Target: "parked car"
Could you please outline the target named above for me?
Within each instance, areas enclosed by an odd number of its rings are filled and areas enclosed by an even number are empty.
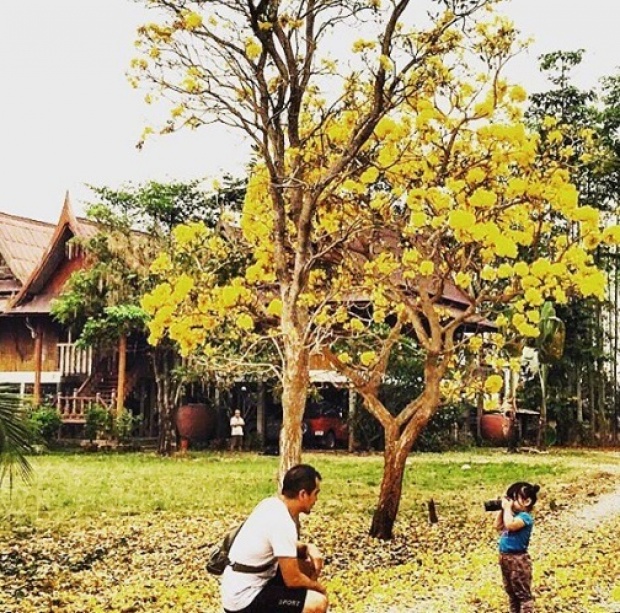
[[[309,446],[320,446],[327,449],[334,449],[339,445],[346,446],[349,434],[347,421],[344,417],[342,411],[339,407],[325,403],[309,403],[306,409],[302,428],[304,443]]]
[[[310,401],[306,408],[302,425],[303,444],[307,447],[319,446],[328,449],[335,449],[338,445],[346,446],[348,441],[348,424],[341,409],[334,405],[326,403],[318,403]],[[267,443],[273,443],[278,441],[280,431],[282,423],[282,416],[267,416],[265,427],[266,434],[265,438]]]

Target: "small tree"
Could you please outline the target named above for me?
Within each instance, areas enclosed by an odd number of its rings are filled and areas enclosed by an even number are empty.
[[[200,188],[199,181],[165,184],[152,182],[136,187],[130,186],[124,189],[94,188],[102,202],[89,206],[88,215],[98,227],[98,233],[83,244],[88,254],[88,267],[73,274],[65,291],[53,307],[53,314],[60,321],[75,328],[80,335],[79,342],[86,345],[111,346],[132,335],[147,336],[147,315],[139,306],[141,296],[154,286],[156,279],[150,272],[149,267],[159,253],[166,251],[173,228],[181,223],[199,219],[209,226],[215,225],[224,206],[234,210],[237,195],[243,192],[242,182],[227,178],[219,196],[209,194]],[[151,349],[149,356],[157,386],[157,405],[159,413],[159,454],[169,454],[176,448],[175,411],[180,398],[184,377],[178,353],[169,342],[161,342]]]
[[[599,96],[595,90],[581,90],[572,83],[572,72],[582,61],[585,50],[572,51],[558,51],[540,56],[541,69],[554,87],[548,91],[533,94],[527,116],[528,121],[541,135],[541,141],[545,143],[550,133],[557,133],[556,127],[560,125],[563,141],[556,151],[563,151],[567,166],[580,194],[580,201],[598,209],[605,224],[617,223],[616,210],[618,197],[617,174],[618,158],[614,146],[614,128],[613,117],[617,114],[613,97]],[[609,360],[614,360],[613,341],[617,336],[615,297],[615,287],[609,286],[607,294],[611,303],[575,298],[562,308],[562,317],[567,323],[568,350],[565,359],[556,365],[552,384],[555,394],[567,399],[566,408],[558,417],[560,428],[567,433],[575,422],[581,429],[584,421],[584,407],[589,405],[588,416],[594,433],[603,441],[608,424],[607,416],[608,392],[615,368],[609,369]],[[592,252],[597,265],[616,276],[615,246],[602,243]],[[607,79],[604,83],[611,84],[614,79]]]

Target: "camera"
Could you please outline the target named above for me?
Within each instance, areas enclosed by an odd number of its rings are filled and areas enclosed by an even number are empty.
[[[493,500],[485,501],[484,504],[484,510],[488,512],[498,511],[502,509],[502,503],[501,499],[495,499]]]

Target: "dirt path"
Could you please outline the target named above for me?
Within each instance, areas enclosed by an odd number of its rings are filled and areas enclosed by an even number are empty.
[[[601,496],[593,503],[582,506],[562,519],[563,523],[569,525],[573,528],[584,530],[595,530],[605,522],[614,518],[620,515],[620,486],[615,491]]]

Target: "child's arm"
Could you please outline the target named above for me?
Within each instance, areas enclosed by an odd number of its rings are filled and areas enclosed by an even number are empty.
[[[497,513],[495,525],[496,530],[501,531],[505,530],[504,529],[503,516],[503,511],[500,511]]]
[[[502,498],[502,510],[499,515],[501,516],[504,527],[509,531],[517,531],[521,529],[525,526],[525,522],[520,518],[515,518],[512,509],[512,503],[513,501],[507,498]]]

